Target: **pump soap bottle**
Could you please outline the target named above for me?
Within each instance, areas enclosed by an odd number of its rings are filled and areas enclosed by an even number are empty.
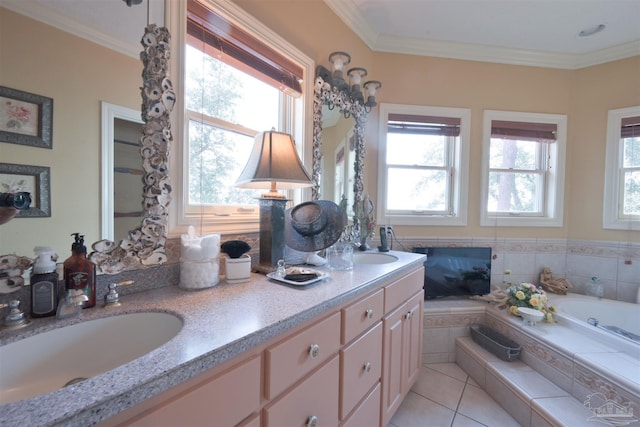
[[[35,318],[45,317],[55,315],[58,303],[59,295],[59,277],[56,270],[56,261],[58,257],[51,247],[38,246],[33,249],[36,255],[30,280],[31,286],[31,316]]]
[[[72,254],[63,264],[65,283],[66,290],[82,290],[89,300],[83,302],[83,308],[89,308],[95,306],[96,300],[96,265],[85,258],[87,250],[84,244],[84,236],[74,232],[71,236],[75,236],[75,241],[72,245]]]

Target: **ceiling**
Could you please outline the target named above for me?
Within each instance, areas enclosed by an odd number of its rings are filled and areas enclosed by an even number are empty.
[[[374,51],[401,53],[462,59],[563,68],[577,68],[640,54],[640,0],[323,0]],[[600,24],[606,24],[605,30],[588,37],[580,37],[579,33]]]
[[[504,63],[573,69],[593,65],[640,54],[640,0],[323,0],[373,51],[411,54]],[[0,5],[135,57],[139,56],[142,27],[149,22],[161,23],[163,19],[164,0],[149,0],[129,8],[123,0],[0,0]],[[605,23],[604,30],[590,37],[579,37],[578,32]]]
[[[125,54],[138,58],[142,47],[140,41],[144,32],[144,28],[148,22],[163,25],[164,19],[164,0],[146,0],[140,4],[129,7],[123,0],[0,0],[0,6],[35,19]]]

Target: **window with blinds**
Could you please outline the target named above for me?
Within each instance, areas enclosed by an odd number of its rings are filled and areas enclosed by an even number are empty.
[[[603,220],[603,228],[636,230],[640,228],[640,106],[613,110],[608,112],[607,142]]]
[[[383,208],[381,214],[387,223],[400,224],[424,224],[428,221],[435,219],[444,225],[448,222],[460,224],[466,220],[466,194],[464,208],[461,202],[461,185],[466,186],[466,169],[462,169],[463,153],[467,153],[468,146],[466,137],[464,151],[462,134],[467,135],[468,119],[469,110],[430,107],[383,105],[381,107],[381,115],[384,125],[380,171],[382,194],[378,195]]]
[[[515,220],[525,218],[546,220],[557,219],[557,206],[561,202],[556,193],[559,189],[558,178],[563,175],[562,167],[564,160],[559,157],[558,142],[564,147],[564,139],[566,116],[489,111],[485,113],[485,137],[484,146],[485,182],[483,186],[484,197],[483,218],[513,218],[515,224],[525,225],[520,221]]]

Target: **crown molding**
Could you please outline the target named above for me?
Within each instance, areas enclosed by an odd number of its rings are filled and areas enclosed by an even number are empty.
[[[128,56],[138,59],[142,48],[140,44],[130,44],[101,32],[92,27],[81,24],[63,15],[42,7],[40,3],[35,1],[7,2],[0,1],[0,6],[51,26],[63,31],[98,44]]]
[[[585,54],[572,54],[508,48],[475,44],[432,40],[384,35],[378,35],[374,30],[361,16],[353,2],[341,0],[324,0],[328,7],[350,27],[367,45],[372,51],[436,57],[463,60],[488,62],[515,65],[565,69],[578,69],[626,58],[640,55],[640,40]]]

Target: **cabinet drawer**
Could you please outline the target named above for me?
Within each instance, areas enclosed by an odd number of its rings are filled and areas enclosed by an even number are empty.
[[[144,414],[126,425],[131,426],[148,426],[159,427],[164,426],[209,425],[232,426],[237,424],[245,419],[260,407],[260,398],[261,359],[257,356],[251,360],[236,366],[227,372],[213,379],[177,398],[155,408],[152,412]]]
[[[334,427],[338,425],[338,394],[339,359],[337,355],[328,363],[322,367],[303,382],[285,394],[272,405],[266,409],[264,419],[266,427],[302,426],[313,425],[317,427]]]
[[[423,288],[424,282],[424,269],[423,267],[401,278],[384,288],[385,294],[385,313],[388,313],[403,303],[421,289]]]
[[[292,337],[266,350],[265,355],[266,368],[265,393],[267,399],[272,399],[317,367],[337,352],[340,346],[340,311],[316,324],[298,333]]]
[[[357,404],[381,377],[382,351],[382,324],[380,320],[378,324],[361,337],[341,351],[341,387],[342,393],[341,397],[340,414],[342,420],[354,409]]]
[[[382,319],[384,306],[384,292],[381,288],[380,290],[356,303],[342,310],[343,316],[343,323],[342,344],[348,343],[367,329]]]
[[[347,427],[380,426],[380,408],[381,388],[380,383],[378,383],[356,410],[342,426],[343,427]]]

